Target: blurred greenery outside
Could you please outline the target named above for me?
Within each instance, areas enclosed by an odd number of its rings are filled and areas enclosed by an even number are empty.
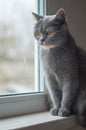
[[[0,42],[0,95],[7,94],[18,93],[27,92],[31,92],[35,91],[34,86],[34,70],[34,45],[33,30],[33,26],[34,26],[32,14],[33,9],[33,7],[35,12],[36,10],[36,0],[31,0],[31,4],[29,0],[0,0]]]

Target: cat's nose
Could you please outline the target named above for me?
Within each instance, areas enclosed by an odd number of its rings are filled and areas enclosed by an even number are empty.
[[[40,41],[43,42],[45,41],[45,36],[43,35],[41,35]]]
[[[42,38],[40,39],[42,43],[43,42],[45,41],[45,38]]]

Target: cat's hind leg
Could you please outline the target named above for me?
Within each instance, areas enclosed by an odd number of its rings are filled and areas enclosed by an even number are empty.
[[[86,90],[84,91],[80,91],[80,94],[79,92],[78,97],[76,101],[76,114],[77,116],[76,117],[79,124],[85,126],[86,128]]]

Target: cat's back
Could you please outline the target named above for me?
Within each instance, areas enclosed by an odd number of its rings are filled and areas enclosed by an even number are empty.
[[[77,47],[76,54],[77,52],[78,64],[79,68],[84,70],[86,73],[86,51],[79,47]]]
[[[76,53],[77,53],[78,67],[79,73],[79,77],[82,81],[86,82],[86,51],[79,47],[77,47]]]

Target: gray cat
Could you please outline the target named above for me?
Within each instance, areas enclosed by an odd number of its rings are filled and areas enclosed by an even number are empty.
[[[69,31],[68,32],[68,27],[67,23],[65,19],[65,13],[63,9],[58,10],[58,11],[56,15],[48,16],[41,16],[37,14],[33,13],[34,17],[36,18],[37,22],[34,29],[34,35],[38,42],[38,43],[41,47],[41,58],[44,70],[47,88],[52,102],[52,106],[51,110],[50,110],[53,115],[64,116],[68,116],[73,113],[79,116],[77,116],[77,117],[80,124],[86,126],[86,52],[77,46]]]

